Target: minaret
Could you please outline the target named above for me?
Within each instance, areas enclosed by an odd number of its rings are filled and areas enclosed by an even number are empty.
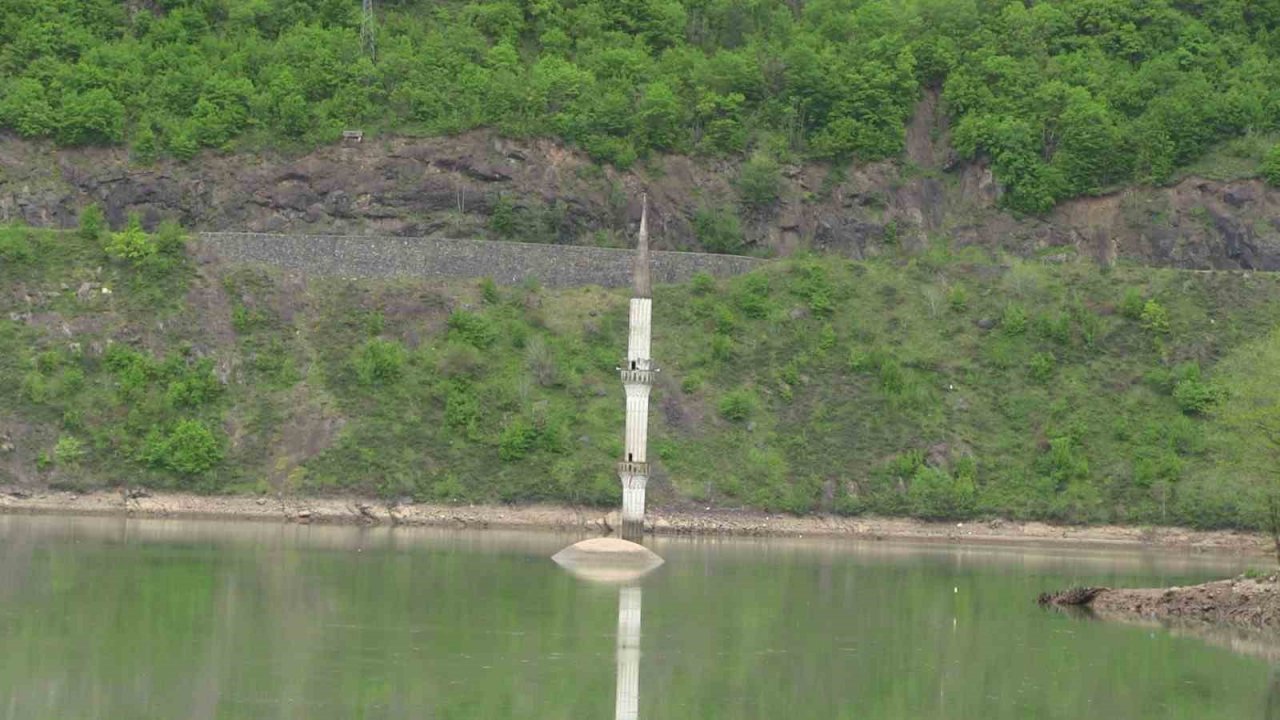
[[[642,593],[639,585],[620,588],[617,643],[617,668],[615,720],[637,720],[639,707],[639,673]]]
[[[645,507],[645,489],[649,473],[647,457],[648,401],[654,372],[650,352],[652,306],[647,221],[647,195],[642,202],[642,212],[633,275],[634,285],[629,314],[629,338],[626,364],[620,369],[626,397],[625,441],[624,459],[619,463],[618,470],[623,488],[622,539],[637,541],[642,538]]]

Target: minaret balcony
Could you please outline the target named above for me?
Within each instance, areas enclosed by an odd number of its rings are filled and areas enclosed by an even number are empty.
[[[646,462],[620,461],[617,466],[617,470],[620,475],[649,476],[649,464]]]
[[[653,370],[627,369],[622,369],[620,372],[621,379],[624,384],[639,384],[652,385],[654,372]]]

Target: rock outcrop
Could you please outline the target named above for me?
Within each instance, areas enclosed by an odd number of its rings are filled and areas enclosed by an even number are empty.
[[[737,206],[733,163],[676,156],[656,157],[628,172],[597,168],[583,154],[548,140],[512,141],[479,131],[448,138],[386,138],[322,147],[301,156],[206,153],[188,164],[165,159],[148,167],[131,162],[127,150],[104,148],[58,149],[48,144],[0,136],[0,220],[65,227],[73,225],[83,205],[101,203],[112,225],[120,226],[130,212],[138,212],[149,226],[171,216],[197,230],[329,234],[369,234],[466,238],[503,236],[526,241],[621,246],[628,220],[638,218],[640,191],[649,193],[657,250],[703,250],[692,220],[699,210]],[[807,247],[861,259],[897,245],[919,250],[940,236],[957,245],[994,245],[1022,255],[1076,253],[1108,263],[1119,259],[1180,268],[1280,269],[1280,193],[1257,180],[1222,182],[1190,178],[1164,188],[1135,187],[1105,196],[1068,201],[1043,218],[1017,218],[998,208],[1001,186],[983,163],[958,163],[946,145],[945,123],[926,99],[907,131],[907,160],[836,168],[816,164],[782,167],[780,196],[773,207],[742,213],[747,245],[783,255]]]

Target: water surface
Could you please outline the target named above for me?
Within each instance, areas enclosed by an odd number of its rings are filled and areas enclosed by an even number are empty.
[[[638,717],[647,720],[726,718],[1040,719],[1119,718],[1280,718],[1280,691],[1266,662],[1160,629],[1085,621],[1035,607],[1037,592],[1077,583],[1142,586],[1193,583],[1239,571],[1246,561],[1208,556],[813,541],[654,540],[649,545],[668,562],[639,583],[633,606],[640,609],[639,653],[628,656],[619,640],[621,587],[579,581],[547,558],[575,538],[548,534],[310,527],[141,520],[0,517],[0,719],[17,720],[100,718],[306,718],[604,719],[628,712],[615,701],[619,672],[638,663]]]

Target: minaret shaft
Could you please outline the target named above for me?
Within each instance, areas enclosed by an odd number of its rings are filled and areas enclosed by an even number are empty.
[[[635,259],[633,297],[630,301],[628,347],[625,365],[620,369],[626,397],[624,456],[618,468],[623,487],[622,538],[630,540],[639,540],[643,534],[645,490],[649,473],[647,456],[648,403],[654,369],[651,358],[651,337],[652,307],[647,228],[647,198],[642,207],[642,215]]]

